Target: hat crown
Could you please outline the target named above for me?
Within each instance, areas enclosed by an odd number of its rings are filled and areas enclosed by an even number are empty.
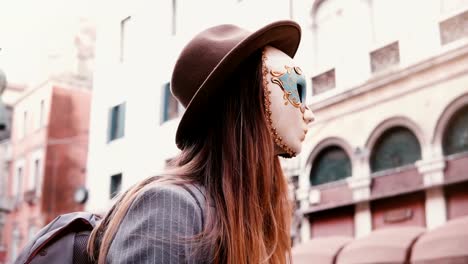
[[[181,52],[173,70],[171,84],[172,92],[179,102],[186,108],[177,128],[176,139],[177,146],[182,149],[204,132],[203,128],[210,125],[210,109],[209,104],[220,96],[223,89],[237,89],[223,84],[242,64],[250,56],[266,46],[270,45],[293,57],[299,45],[301,33],[300,26],[292,20],[285,20],[271,23],[257,30],[253,33],[234,25],[226,24],[212,27],[196,35],[184,48]]]
[[[175,65],[172,76],[171,85],[171,90],[174,95],[185,108],[191,100],[203,83],[227,54],[243,40],[249,36],[250,32],[234,25],[226,24],[209,28],[196,35],[185,47],[182,51]]]

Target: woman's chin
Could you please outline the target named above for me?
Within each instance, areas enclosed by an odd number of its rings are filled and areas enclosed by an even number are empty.
[[[289,154],[283,149],[277,145],[275,143],[275,155],[282,156],[289,156]],[[295,154],[296,157],[301,151],[302,149],[302,146],[299,144],[298,146],[295,146],[291,148]]]

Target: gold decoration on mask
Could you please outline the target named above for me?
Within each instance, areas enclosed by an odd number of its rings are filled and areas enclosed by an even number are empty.
[[[272,70],[271,69],[270,74],[274,77],[281,77],[283,75],[285,74],[282,72],[280,72]]]
[[[271,82],[278,85],[282,89],[283,93],[284,93],[283,98],[285,101],[284,105],[287,105],[289,101],[290,104],[291,102],[291,105],[297,108],[298,108],[301,106],[301,102],[299,101],[297,101],[291,98],[292,92],[288,91],[284,88],[284,85],[280,77],[284,75],[286,73],[281,73],[271,70],[270,73],[273,77],[271,78]],[[287,67],[289,66],[284,66]]]
[[[265,113],[266,113],[265,117],[267,121],[267,125],[273,138],[275,143],[282,149],[287,153],[279,155],[286,158],[291,158],[296,156],[296,153],[283,142],[282,137],[277,134],[276,128],[274,128],[271,116],[272,112],[270,108],[271,104],[271,91],[268,90],[268,79],[267,81],[268,70],[265,63],[267,59],[264,50],[262,53],[262,71],[263,79],[264,101]],[[269,71],[272,76],[279,77],[283,75],[284,73],[277,72],[273,71]],[[273,77],[272,80],[273,82]]]
[[[299,75],[302,75],[302,71],[299,67],[295,66],[294,68],[295,72]]]

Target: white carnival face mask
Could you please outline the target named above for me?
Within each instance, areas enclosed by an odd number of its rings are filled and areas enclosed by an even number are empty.
[[[280,155],[286,157],[293,157],[300,153],[308,128],[308,124],[314,120],[313,114],[306,104],[306,79],[300,68],[295,64],[293,59],[283,52],[271,46],[266,46],[263,52],[263,80],[265,95],[265,106],[270,128],[275,140],[276,145],[281,149]]]

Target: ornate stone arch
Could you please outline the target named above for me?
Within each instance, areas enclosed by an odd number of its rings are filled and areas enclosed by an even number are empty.
[[[365,147],[365,151],[366,153],[364,163],[368,165],[367,167],[371,170],[372,165],[371,162],[372,158],[372,154],[375,149],[377,144],[385,133],[392,129],[400,127],[407,129],[415,136],[420,149],[419,150],[422,158],[426,146],[426,142],[425,137],[422,131],[418,125],[407,117],[400,116],[396,116],[385,120],[375,127],[373,131],[366,142]]]
[[[308,157],[306,162],[307,164],[311,164],[312,162],[321,151],[327,147],[334,145],[342,148],[350,158],[352,162],[353,160],[353,149],[349,143],[345,140],[339,137],[327,137],[319,142],[319,143],[315,145]]]
[[[450,122],[452,117],[460,110],[468,104],[468,93],[465,93],[452,101],[448,104],[442,113],[437,122],[431,141],[435,149],[435,153],[438,154],[443,155],[443,139],[445,131]]]
[[[378,124],[374,129],[368,138],[365,144],[365,148],[370,151],[381,136],[384,132],[393,127],[399,126],[404,127],[408,129],[415,135],[419,142],[422,149],[427,143],[424,134],[419,126],[413,121],[406,117],[402,116],[395,116],[397,117],[392,117],[385,120]]]

